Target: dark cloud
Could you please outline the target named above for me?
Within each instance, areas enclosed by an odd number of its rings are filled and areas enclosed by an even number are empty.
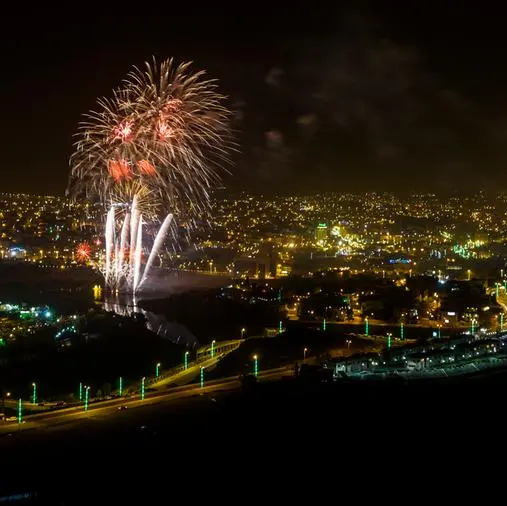
[[[373,187],[383,186],[389,189],[406,185],[400,174],[411,174],[411,183],[434,187],[471,182],[475,172],[487,173],[484,163],[494,166],[490,159],[500,155],[494,140],[505,135],[477,105],[447,83],[444,78],[430,71],[423,51],[413,46],[402,44],[376,31],[372,26],[356,21],[341,35],[294,44],[269,72],[264,93],[249,100],[245,120],[245,129],[254,115],[268,128],[277,130],[284,138],[282,157],[272,156],[276,146],[262,147],[260,137],[258,150],[250,160],[251,167],[271,165],[270,175],[274,184],[278,170],[275,164],[282,159],[284,167],[280,169],[280,185],[283,186],[289,172],[297,182],[317,184],[324,188],[354,186],[358,182],[364,184],[365,174]]]

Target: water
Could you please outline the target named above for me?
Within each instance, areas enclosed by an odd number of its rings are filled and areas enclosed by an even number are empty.
[[[111,311],[121,315],[132,315],[136,313],[141,314],[146,318],[146,327],[151,331],[164,338],[185,346],[195,348],[199,344],[197,338],[183,325],[177,322],[170,322],[162,315],[151,312],[139,307],[135,296],[127,294],[117,294],[119,295],[106,297],[103,303],[103,308],[107,311]]]

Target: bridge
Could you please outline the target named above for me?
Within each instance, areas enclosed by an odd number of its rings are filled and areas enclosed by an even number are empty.
[[[213,358],[214,355],[219,354],[227,353],[236,349],[240,346],[244,339],[235,339],[237,340],[221,341],[214,341],[210,344],[202,347],[198,349],[196,355],[197,361],[202,360],[206,358]]]
[[[238,339],[234,340],[213,342],[198,349],[195,361],[189,362],[186,367],[183,364],[164,371],[157,377],[153,376],[145,378],[145,387],[158,388],[177,382],[182,384],[191,381],[199,374],[201,367],[206,368],[212,367],[227,354],[239,347],[244,340]],[[131,388],[136,388],[132,384]],[[140,385],[136,385],[138,390]]]

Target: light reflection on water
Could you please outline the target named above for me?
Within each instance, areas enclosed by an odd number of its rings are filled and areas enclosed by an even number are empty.
[[[146,328],[160,336],[178,344],[184,345],[188,347],[195,347],[199,344],[196,337],[183,325],[179,323],[167,321],[164,316],[148,311],[137,305],[136,297],[128,294],[121,294],[114,296],[109,296],[104,299],[103,306],[104,310],[125,316],[129,316],[135,313],[141,314],[146,318]]]

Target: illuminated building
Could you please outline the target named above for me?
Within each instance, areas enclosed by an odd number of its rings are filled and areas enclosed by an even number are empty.
[[[316,227],[315,232],[315,239],[317,243],[322,245],[323,244],[327,241],[328,235],[328,229],[327,224],[323,223],[321,223]]]

